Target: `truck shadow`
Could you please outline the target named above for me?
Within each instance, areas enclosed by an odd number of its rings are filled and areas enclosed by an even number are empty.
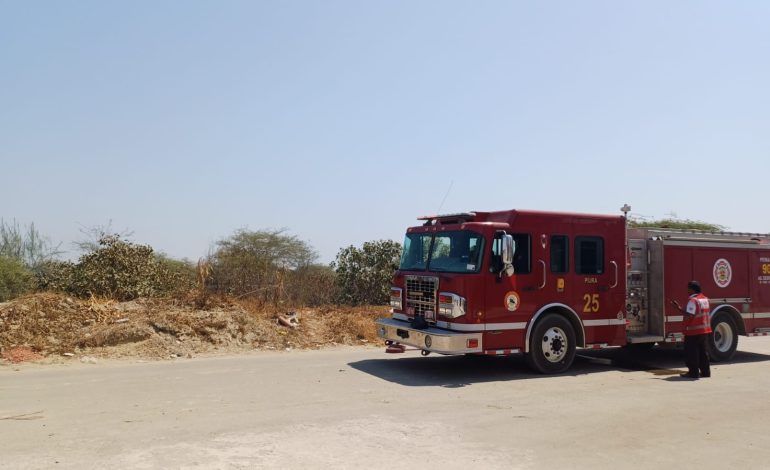
[[[671,377],[679,378],[678,374],[685,371],[683,353],[681,349],[657,348],[645,351],[637,351],[620,348],[615,348],[597,351],[579,351],[570,370],[562,374],[551,376],[534,373],[527,367],[523,356],[498,357],[482,356],[437,356],[422,357],[413,353],[401,357],[363,360],[349,363],[352,368],[387,381],[410,387],[431,386],[457,388],[479,383],[538,379],[547,380],[556,377],[585,375],[610,371],[631,372],[643,371],[662,378]],[[770,362],[770,355],[738,351],[728,364]]]

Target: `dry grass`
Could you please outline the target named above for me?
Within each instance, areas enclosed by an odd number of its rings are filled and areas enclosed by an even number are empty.
[[[20,348],[45,356],[58,356],[65,353],[103,357],[131,357],[152,358],[187,357],[202,353],[230,353],[259,349],[313,349],[337,345],[376,344],[374,319],[387,315],[387,307],[325,307],[317,309],[293,309],[263,304],[258,301],[206,295],[196,291],[184,295],[166,299],[143,299],[127,302],[117,302],[95,298],[84,300],[48,293],[32,295],[0,305],[0,352],[5,355]],[[280,326],[278,319],[292,311],[299,320],[296,328]]]

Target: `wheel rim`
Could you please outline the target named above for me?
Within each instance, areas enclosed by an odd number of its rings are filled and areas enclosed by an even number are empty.
[[[719,322],[714,329],[714,344],[717,350],[721,352],[727,352],[731,349],[733,342],[733,334],[732,327],[728,323],[724,322]]]
[[[566,356],[569,346],[565,332],[560,328],[556,327],[552,327],[544,334],[542,348],[543,354],[546,360],[550,362],[555,363],[562,361]]]

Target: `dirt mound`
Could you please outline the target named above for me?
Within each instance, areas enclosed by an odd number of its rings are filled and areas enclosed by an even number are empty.
[[[34,361],[44,358],[41,355],[33,351],[28,347],[14,347],[7,350],[3,351],[0,357],[12,363],[18,363],[23,362]]]
[[[257,349],[298,349],[317,348],[339,344],[354,345],[377,343],[374,320],[387,314],[387,307],[326,307],[319,309],[302,309],[293,311],[225,298],[199,298],[194,295],[179,299],[141,299],[128,302],[117,302],[94,299],[84,300],[57,294],[42,293],[0,304],[0,352],[8,361],[12,350],[22,350],[43,356],[136,357],[151,359],[174,357],[187,357],[202,353],[227,353]]]

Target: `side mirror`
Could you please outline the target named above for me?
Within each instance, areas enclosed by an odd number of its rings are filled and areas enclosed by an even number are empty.
[[[515,251],[515,243],[512,235],[508,234],[504,234],[501,238],[502,246],[502,260],[503,268],[501,272],[505,272],[509,276],[514,274],[513,262],[513,258]]]

